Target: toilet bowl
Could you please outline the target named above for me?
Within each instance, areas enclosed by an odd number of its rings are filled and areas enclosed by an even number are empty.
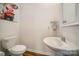
[[[13,47],[8,49],[12,56],[13,55],[18,56],[22,55],[22,52],[23,54],[26,50],[26,47],[23,45],[16,45]]]
[[[12,37],[7,37],[2,39],[2,47],[9,52],[9,55],[18,56],[23,55],[23,54],[26,50],[26,46],[24,45],[16,45],[16,37],[14,36],[10,36]],[[6,52],[6,51],[5,50],[5,52]]]

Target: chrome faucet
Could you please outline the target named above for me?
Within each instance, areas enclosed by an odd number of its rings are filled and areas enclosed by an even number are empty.
[[[60,39],[64,42],[66,42],[66,41],[65,37],[63,37]]]

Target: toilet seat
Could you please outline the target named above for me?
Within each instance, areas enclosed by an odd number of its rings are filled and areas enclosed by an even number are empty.
[[[15,46],[9,49],[8,50],[13,54],[20,54],[26,51],[26,47],[23,45],[15,45]]]

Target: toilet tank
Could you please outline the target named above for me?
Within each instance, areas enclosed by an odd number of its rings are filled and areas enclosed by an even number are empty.
[[[15,44],[16,46],[16,37],[14,36],[10,36],[12,37],[7,37],[2,39],[2,47],[6,49],[8,49],[14,46]]]

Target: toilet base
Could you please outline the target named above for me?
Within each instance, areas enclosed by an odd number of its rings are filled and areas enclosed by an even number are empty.
[[[10,56],[10,51],[9,53],[8,49],[3,48],[2,50],[5,54],[5,56]]]
[[[0,51],[0,56],[5,56],[5,53],[2,51]]]
[[[24,56],[21,54],[13,54],[8,51],[8,49],[4,49],[3,47],[3,51],[5,52],[5,56]]]

